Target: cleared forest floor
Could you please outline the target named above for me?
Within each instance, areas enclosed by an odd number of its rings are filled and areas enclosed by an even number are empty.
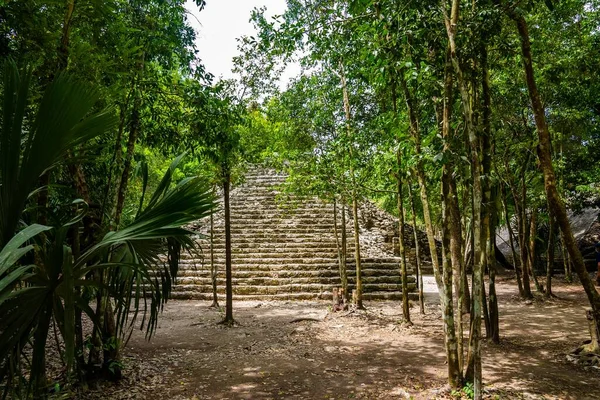
[[[86,393],[84,398],[123,399],[376,399],[411,398],[417,399],[452,398],[445,384],[446,370],[441,319],[436,294],[427,294],[427,315],[421,316],[416,305],[412,309],[413,327],[402,325],[400,305],[396,302],[367,302],[367,312],[328,313],[328,302],[234,302],[234,315],[240,325],[231,329],[217,324],[223,316],[218,310],[209,310],[207,302],[185,301],[169,301],[160,321],[156,336],[148,343],[141,332],[135,332],[125,352],[125,378],[118,384],[105,384],[96,391]],[[557,279],[554,290],[559,299],[524,302],[518,298],[514,281],[509,280],[498,283],[500,309],[501,344],[483,343],[485,397],[494,399],[600,399],[600,371],[583,369],[566,362],[565,355],[588,337],[584,310],[586,299],[580,286],[563,284]]]

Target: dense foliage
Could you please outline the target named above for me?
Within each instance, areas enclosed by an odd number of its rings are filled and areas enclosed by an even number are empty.
[[[358,204],[372,199],[398,217],[403,285],[407,282],[403,228],[406,221],[425,230],[442,303],[449,382],[456,389],[469,382],[480,399],[482,319],[489,339],[500,340],[494,271],[497,227],[507,227],[520,294],[530,299],[532,287],[550,297],[554,247],[563,251],[567,276],[574,270],[586,291],[596,319],[600,322],[600,296],[589,279],[566,217],[566,210],[600,204],[600,74],[600,3],[596,0],[497,1],[288,0],[286,13],[267,20],[264,7],[251,13],[258,35],[240,38],[240,55],[233,60],[240,79],[217,82],[204,70],[183,0],[26,0],[0,2],[0,56],[3,61],[0,160],[0,390],[23,397],[47,395],[53,386],[45,377],[45,348],[51,324],[58,327],[64,343],[65,383],[81,383],[96,377],[119,378],[121,347],[137,320],[152,335],[160,309],[169,296],[182,251],[193,251],[196,245],[185,225],[213,212],[215,191],[224,195],[226,233],[229,228],[228,198],[231,187],[240,181],[247,163],[264,163],[288,171],[289,179],[284,191],[317,196],[353,210],[356,270],[356,307],[362,307]],[[303,71],[281,90],[276,83],[287,63],[298,62]],[[231,241],[228,237],[226,321],[233,324],[231,280]],[[339,273],[345,283],[346,244],[342,238]],[[403,319],[410,324],[407,290],[403,290]],[[470,309],[470,333],[463,333],[463,313]],[[84,334],[84,320],[94,325],[91,334]],[[539,271],[547,271],[546,284],[536,278]],[[468,336],[468,349],[463,349],[463,336]]]

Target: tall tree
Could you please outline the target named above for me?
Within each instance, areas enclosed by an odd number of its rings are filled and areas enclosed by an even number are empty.
[[[539,143],[537,149],[537,153],[544,178],[544,186],[550,210],[555,215],[557,223],[561,231],[561,235],[578,276],[590,303],[597,333],[595,337],[600,337],[600,296],[586,270],[582,255],[578,248],[568,219],[565,205],[561,198],[557,188],[556,178],[552,161],[552,142],[546,119],[545,110],[536,83],[528,26],[525,18],[510,7],[507,12],[516,25],[520,37],[522,58],[525,77],[536,127]]]
[[[195,115],[193,126],[195,134],[191,139],[193,145],[197,145],[201,154],[211,161],[218,172],[217,180],[223,192],[224,210],[225,256],[226,290],[225,318],[222,322],[227,325],[234,325],[233,310],[232,250],[230,200],[230,195],[233,170],[239,166],[241,161],[240,146],[240,133],[238,125],[242,122],[244,109],[237,101],[232,92],[230,82],[222,81],[211,87],[196,85],[191,93]]]

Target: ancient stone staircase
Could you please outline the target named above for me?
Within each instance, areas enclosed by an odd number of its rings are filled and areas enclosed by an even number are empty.
[[[334,230],[333,206],[312,198],[295,201],[296,207],[288,208],[278,200],[278,188],[285,180],[285,176],[268,169],[254,168],[247,173],[245,183],[232,191],[230,199],[231,217],[233,284],[234,299],[302,299],[331,298],[332,287],[341,287]],[[364,254],[362,261],[364,299],[397,299],[401,297],[399,258],[388,255],[382,249],[373,249],[373,241],[360,246]],[[202,255],[183,255],[178,278],[172,294],[172,298],[195,299],[212,299],[210,268],[210,243],[207,238],[199,239],[202,250]],[[223,211],[215,214],[214,242],[215,262],[218,268],[218,296],[223,299],[225,282],[224,261],[224,238]],[[348,272],[350,289],[354,288],[355,278],[355,267],[353,257],[352,219],[349,214],[347,220],[348,244]],[[199,221],[197,229],[202,235],[209,236],[209,219]],[[415,285],[411,266],[409,266],[409,291],[415,291]]]

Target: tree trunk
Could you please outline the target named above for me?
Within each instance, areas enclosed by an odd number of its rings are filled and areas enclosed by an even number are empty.
[[[114,229],[118,229],[120,224],[122,214],[125,201],[125,197],[128,185],[132,164],[136,141],[139,133],[140,119],[140,110],[141,102],[138,92],[133,96],[135,96],[131,118],[129,135],[123,169],[117,193],[117,197],[114,216]]]
[[[132,164],[136,141],[139,134],[141,105],[142,100],[139,85],[139,81],[143,75],[145,64],[145,54],[143,54],[141,60],[138,64],[138,76],[134,79],[138,80],[133,89],[133,106],[130,123],[129,135],[123,169],[120,182],[117,193],[113,225],[115,229],[118,229],[120,223],[125,200],[126,193],[130,176]]]
[[[210,218],[210,262],[211,280],[213,301],[210,307],[213,308],[218,308],[219,306],[218,302],[217,283],[217,267],[215,263],[214,250],[214,215],[213,217],[214,210],[214,206],[211,211]]]
[[[342,246],[345,246],[345,231],[343,234],[343,238],[341,245],[339,240],[340,234],[337,226],[338,224],[338,220],[337,216],[338,212],[337,201],[338,200],[334,199],[333,206],[333,213],[334,231],[336,246],[338,257],[338,263],[341,283],[342,285],[343,297],[347,299],[347,295],[348,283],[347,276],[346,259],[345,250],[343,250]],[[342,217],[343,222],[345,222],[345,218]],[[342,209],[342,213],[344,213],[344,209]]]
[[[102,365],[101,360],[100,351],[103,347],[102,338],[102,333],[105,316],[105,295],[102,286],[104,271],[95,270],[93,279],[99,283],[100,287],[96,294],[96,304],[95,313],[98,324],[94,324],[92,333],[91,342],[88,359],[88,368],[95,370],[100,369]]]
[[[223,324],[230,325],[234,324],[232,305],[233,290],[232,285],[232,259],[231,236],[230,204],[230,191],[231,175],[228,166],[222,167],[223,175],[224,212],[225,222],[224,220],[225,236],[225,258],[226,280],[226,306],[225,319],[223,320]]]
[[[341,224],[341,258],[342,256],[341,264],[345,272],[346,279],[345,280],[344,295],[347,301],[349,298],[348,284],[347,271],[347,238],[346,215],[346,205],[344,199],[342,199]]]
[[[453,177],[454,171],[454,165],[450,154],[449,162],[444,163],[442,170],[442,242],[444,254],[443,259],[443,278],[446,294],[446,300],[454,308],[452,291],[453,287],[456,294],[456,308],[458,312],[458,319],[456,326],[458,332],[455,340],[457,344],[457,365],[452,367],[458,369],[459,373],[458,378],[462,381],[462,375],[464,359],[463,331],[464,285],[465,271],[462,261],[462,237],[460,212],[455,181]],[[453,67],[449,48],[446,56],[442,121],[442,136],[444,140],[444,152],[449,153],[456,150],[452,148],[454,134],[451,130],[451,122],[453,102]],[[446,313],[454,316],[454,309],[446,306]]]
[[[546,286],[545,295],[548,299],[553,296],[552,291],[552,280],[554,265],[555,241],[555,224],[554,217],[549,209],[549,228],[548,241],[547,252],[546,275]]]
[[[443,285],[441,279],[441,274],[435,241],[435,234],[430,213],[430,205],[428,199],[426,181],[423,164],[421,160],[421,144],[419,126],[418,121],[414,107],[412,97],[405,80],[401,76],[400,80],[408,111],[410,126],[410,132],[415,144],[414,152],[417,158],[415,169],[420,189],[421,198],[423,209],[423,214],[430,253],[432,261],[435,278],[439,289],[443,290]]]
[[[528,257],[528,252],[529,230],[527,224],[527,219],[525,199],[526,198],[525,180],[523,176],[522,183],[523,187],[521,199],[514,198],[516,203],[521,200],[518,213],[519,229],[520,262],[523,280],[524,298],[529,299],[533,298],[531,291],[530,278],[528,264],[529,266]]]
[[[33,385],[34,393],[35,398],[47,398],[46,367],[46,344],[52,317],[52,299],[48,299],[40,313],[39,323],[33,335],[33,348],[30,381]]]
[[[355,304],[358,309],[364,309],[362,294],[363,289],[362,284],[361,254],[360,251],[360,235],[358,219],[358,204],[356,179],[353,164],[353,152],[351,144],[349,147],[350,165],[350,171],[352,191],[352,204],[354,228],[355,256],[355,270],[356,274],[355,293]],[[352,139],[351,118],[351,114],[348,90],[343,64],[340,62],[341,75],[341,80],[343,92],[343,100],[348,138]]]
[[[459,344],[461,337],[456,338],[452,292],[452,270],[450,250],[450,233],[449,228],[451,224],[451,218],[449,214],[447,204],[448,204],[449,190],[448,179],[451,179],[447,168],[443,168],[442,183],[442,279],[444,290],[444,295],[440,294],[440,298],[442,309],[442,317],[444,321],[444,326],[446,350],[448,361],[448,370],[449,382],[452,387],[457,388],[462,384],[462,371],[460,364],[459,347],[462,351],[462,343]],[[459,326],[462,319],[459,315]]]
[[[469,344],[471,360],[467,363],[473,366],[473,377],[474,399],[481,400],[482,382],[480,339],[481,339],[481,319],[483,276],[483,268],[486,260],[482,257],[481,234],[481,206],[482,202],[481,169],[479,150],[480,145],[473,122],[472,99],[469,93],[458,58],[455,38],[459,15],[460,0],[453,0],[450,19],[445,20],[446,29],[450,47],[450,57],[457,80],[460,93],[467,135],[471,153],[473,214],[473,252],[474,258],[472,300],[473,306],[472,317],[472,333]]]
[[[511,250],[513,258],[513,263],[515,270],[519,293],[521,297],[525,297],[520,268],[517,264],[517,255],[516,250],[514,244],[514,233],[511,224],[508,209],[506,198],[507,194],[506,194],[504,185],[502,185],[502,193],[501,198],[507,229],[509,236],[509,243]]]
[[[463,252],[464,256],[462,257],[463,263],[463,277],[462,279],[464,295],[464,303],[465,307],[463,313],[470,312],[471,296],[469,286],[467,270],[470,264],[468,258],[468,251],[469,247],[472,247],[472,224],[464,224],[466,232],[466,236],[463,242]],[[468,190],[464,190],[465,193]],[[463,211],[465,208],[463,206]]]
[[[493,255],[495,246],[495,225],[490,225],[490,235],[488,239],[488,256],[489,278],[489,308],[490,330],[488,333],[488,337],[492,339],[493,342],[497,344],[500,342],[499,325],[499,317],[498,300],[495,288],[495,279],[496,275],[495,258]]]
[[[412,223],[415,246],[415,264],[417,273],[418,291],[419,300],[420,312],[423,316],[425,313],[424,305],[423,288],[423,281],[421,268],[420,249],[416,220],[416,213],[413,195],[412,190],[410,182],[407,186],[408,186],[408,193],[410,202]]]
[[[402,297],[402,306],[404,322],[411,325],[408,292],[408,279],[406,261],[406,251],[404,243],[404,208],[402,192],[402,182],[400,173],[401,163],[400,149],[397,152],[397,161],[398,171],[396,175],[397,183],[397,201],[398,213],[399,235],[399,245],[400,255],[401,275]]]
[[[75,0],[66,0],[66,9],[63,26],[61,40],[58,51],[58,57],[57,70],[60,72],[66,70],[68,63],[69,48],[71,24],[75,6]]]
[[[496,258],[495,256],[496,246],[495,240],[497,220],[497,208],[496,204],[497,192],[494,196],[491,179],[492,169],[492,160],[494,149],[492,138],[491,121],[491,95],[487,48],[485,42],[485,38],[482,38],[481,57],[482,81],[482,98],[483,102],[482,113],[483,130],[482,143],[482,148],[483,158],[482,167],[485,178],[483,181],[483,199],[485,216],[482,224],[482,228],[485,238],[485,250],[487,259],[486,261],[489,277],[489,294],[488,315],[488,321],[486,321],[486,333],[488,338],[491,338],[494,343],[499,343],[499,318],[498,303],[495,288]]]
[[[485,329],[486,334],[485,337],[490,339],[491,335],[491,330],[489,313],[488,306],[488,300],[486,291],[485,280],[483,280],[481,289],[482,293],[482,312]],[[486,241],[482,243],[484,247],[487,247],[487,236]],[[487,253],[485,253],[486,261],[487,265]]]
[[[72,26],[73,16],[75,8],[75,0],[67,0],[60,45],[58,49],[58,55],[57,72],[61,72],[66,70],[68,66],[69,54],[70,33]],[[90,199],[89,190],[83,170],[79,163],[68,163],[67,167],[75,185],[76,191],[81,198],[89,204],[91,203]],[[73,158],[73,155],[69,150],[68,155],[69,158]]]
[[[75,344],[75,356],[77,377],[79,381],[83,381],[83,373],[85,369],[84,348],[83,328],[82,317],[82,311],[81,307],[75,307],[75,322],[74,326]],[[76,222],[72,227],[73,244],[72,249],[73,260],[78,260],[81,252],[81,247],[79,231],[80,227],[80,222]],[[81,286],[75,286],[74,288],[76,299],[82,295]]]
[[[107,294],[104,298],[105,304],[105,313],[103,330],[102,334],[103,348],[103,373],[111,380],[119,380],[122,376],[121,368],[119,363],[120,359],[120,346],[116,324],[111,298]]]
[[[101,225],[104,219],[107,214],[106,210],[110,209],[112,210],[115,205],[116,195],[113,183],[113,179],[117,173],[121,170],[122,156],[122,140],[125,127],[126,117],[127,110],[129,106],[129,102],[132,95],[135,90],[135,79],[132,79],[131,88],[126,96],[125,103],[120,105],[119,110],[119,124],[115,141],[112,158],[110,162],[110,166],[108,178],[106,182],[104,197],[102,204]]]
[[[565,280],[570,283],[572,282],[572,273],[570,260],[568,252],[566,249],[561,235],[560,238],[561,250],[563,257],[563,265],[565,276]]]
[[[551,157],[551,140],[546,120],[545,111],[535,81],[528,28],[525,19],[513,11],[510,15],[516,23],[520,37],[523,62],[528,90],[535,120],[539,143],[537,152],[541,168],[543,172],[545,190],[550,210],[554,214],[567,250],[571,258],[572,262],[592,308],[591,316],[594,320],[597,338],[600,334],[600,295],[596,290],[585,267],[584,261],[575,241],[567,215],[566,208],[559,195]]]
[[[363,301],[362,296],[362,271],[361,264],[360,241],[360,236],[358,218],[358,204],[355,192],[353,190],[353,203],[352,207],[353,211],[354,235],[355,253],[356,282],[355,287],[356,294],[355,299],[355,304],[358,309],[364,309]]]
[[[529,271],[534,281],[535,286],[538,293],[543,293],[543,289],[538,281],[535,269],[536,251],[537,229],[537,208],[534,208],[531,214],[530,221],[529,237],[528,258]]]

